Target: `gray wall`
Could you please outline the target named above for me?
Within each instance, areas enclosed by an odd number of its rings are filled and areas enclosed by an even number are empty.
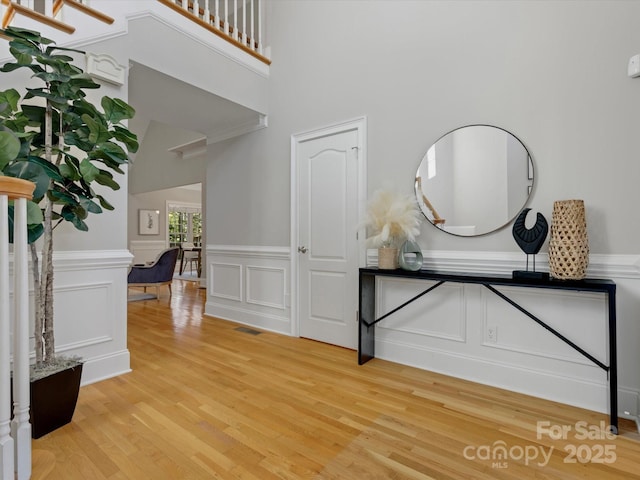
[[[591,253],[638,253],[636,211],[640,166],[636,150],[640,119],[640,80],[626,77],[627,59],[640,51],[640,2],[512,1],[508,2],[476,1],[345,1],[337,2],[275,0],[269,21],[273,61],[269,85],[269,128],[209,149],[207,225],[225,225],[208,233],[209,244],[289,246],[290,178],[290,134],[363,115],[368,117],[368,187],[370,192],[387,182],[411,193],[416,168],[429,146],[445,132],[466,124],[483,123],[503,127],[518,136],[532,153],[538,176],[530,206],[550,218],[554,199],[583,198],[587,205]],[[431,249],[518,251],[508,228],[480,238],[454,238],[425,223],[419,242]]]
[[[201,155],[193,158],[181,159],[178,153],[169,151],[168,149],[202,138],[202,134],[184,130],[155,121],[151,121],[140,139],[140,148],[130,169],[129,182],[129,191],[133,194],[148,192],[201,182],[205,171],[205,157]],[[131,122],[136,123],[135,119]]]

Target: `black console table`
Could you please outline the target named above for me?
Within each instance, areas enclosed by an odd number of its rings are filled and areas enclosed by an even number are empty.
[[[577,281],[561,280],[514,279],[508,276],[456,273],[444,273],[427,270],[414,272],[402,270],[383,270],[376,268],[361,268],[359,272],[359,323],[358,362],[360,366],[375,357],[375,325],[382,320],[445,283],[450,282],[482,285],[504,300],[608,373],[610,406],[610,423],[613,433],[618,433],[617,395],[616,315],[616,284],[610,279],[586,279]],[[497,286],[521,287],[605,293],[608,310],[608,320],[609,354],[608,365],[602,362],[495,288]],[[376,290],[376,276],[429,280],[434,281],[435,284],[379,318],[375,318]]]

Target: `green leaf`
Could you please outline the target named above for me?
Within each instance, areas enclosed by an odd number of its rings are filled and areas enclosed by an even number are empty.
[[[4,169],[6,165],[17,157],[20,151],[21,144],[16,135],[8,131],[0,131],[0,170]]]
[[[29,99],[36,97],[44,98],[56,104],[63,105],[67,104],[68,100],[67,98],[63,97],[50,93],[45,90],[41,88],[26,88],[27,92],[24,98]]]
[[[114,208],[104,197],[100,195],[96,195],[96,198],[99,200],[100,204],[104,209],[112,211],[114,210]]]
[[[12,112],[18,111],[18,103],[20,99],[20,95],[16,89],[11,88],[0,93],[0,103],[7,103],[10,107]]]
[[[29,156],[27,161],[39,165],[47,175],[50,179],[57,181],[62,182],[64,179],[56,165],[42,158],[35,156]]]
[[[113,180],[113,176],[108,172],[104,170],[100,170],[100,174],[96,176],[95,181],[102,185],[110,187],[113,190],[119,190],[120,187],[118,183]]]
[[[66,163],[60,165],[59,169],[62,176],[67,179],[71,181],[77,181],[82,178],[78,170]]]
[[[84,231],[88,231],[88,227],[83,220],[87,216],[87,212],[81,207],[71,207],[68,205],[66,205],[62,208],[61,215],[65,220],[70,222],[79,230]]]
[[[111,138],[111,135],[106,127],[107,126],[93,118],[87,114],[83,114],[82,119],[86,124],[89,128],[90,132],[88,139],[89,141],[95,144],[99,144],[105,142]]]
[[[28,225],[28,243],[31,244],[38,240],[43,234],[44,232],[44,225],[42,223],[38,224]]]
[[[29,105],[22,105],[22,110],[29,120],[33,122],[37,122],[39,124],[44,124],[45,114],[46,110],[43,106]]]
[[[79,127],[72,131],[65,132],[64,139],[65,144],[75,146],[85,152],[91,151],[96,146],[88,140],[90,132],[87,127]]]
[[[89,74],[83,72],[70,76],[70,83],[76,88],[85,88],[96,89],[100,88],[100,84],[96,83]]]
[[[102,208],[90,199],[86,197],[82,196],[79,196],[79,202],[80,204],[87,212],[97,214],[102,213]]]
[[[48,196],[54,203],[58,204],[74,206],[78,205],[77,200],[71,195],[55,187],[47,192]]]
[[[31,42],[40,43],[44,45],[48,45],[54,43],[54,41],[47,38],[41,36],[39,32],[27,29],[16,27],[9,26],[4,30],[4,34],[14,39],[23,39]]]
[[[112,159],[116,164],[124,164],[128,162],[128,156],[126,152],[118,145],[112,142],[106,142],[99,145],[98,149],[94,153],[95,158]]]
[[[137,135],[126,128],[118,126],[114,126],[114,130],[113,134],[115,139],[125,144],[126,147],[130,153],[134,153],[138,151],[139,145],[137,138]]]
[[[27,202],[27,224],[32,225],[36,224],[40,224],[44,221],[44,217],[41,209],[39,205],[29,199]]]
[[[85,182],[90,183],[94,181],[99,174],[100,176],[100,170],[95,166],[86,158],[81,161],[79,170]]]
[[[101,99],[101,104],[105,113],[107,120],[112,123],[118,123],[123,120],[133,118],[135,114],[135,109],[121,99],[111,98],[106,96]]]

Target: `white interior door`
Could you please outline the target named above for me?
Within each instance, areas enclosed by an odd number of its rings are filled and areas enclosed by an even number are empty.
[[[298,234],[294,252],[297,256],[298,274],[298,308],[300,336],[349,348],[357,348],[357,335],[358,229],[358,203],[359,167],[358,156],[362,146],[358,130],[353,129],[310,139],[297,144],[296,159],[298,190],[297,200],[298,214],[297,218]]]

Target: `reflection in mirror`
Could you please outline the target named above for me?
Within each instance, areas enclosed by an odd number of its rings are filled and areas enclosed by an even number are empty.
[[[487,234],[504,226],[516,217],[528,200],[533,184],[533,165],[529,152],[518,138],[501,128],[484,125],[471,125],[459,128],[443,136],[427,151],[416,173],[415,189],[418,202],[425,217],[437,227],[449,233],[462,236],[473,236]]]

